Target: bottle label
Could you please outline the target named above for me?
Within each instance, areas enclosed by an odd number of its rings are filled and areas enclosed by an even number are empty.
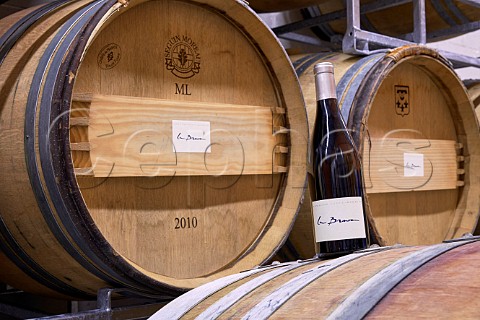
[[[363,213],[363,205],[361,197],[346,197],[339,198],[320,200],[312,202],[314,223],[315,238],[317,242],[331,241],[347,239],[366,238],[365,225]]]
[[[173,152],[182,153],[211,153],[210,130],[210,122],[206,121],[194,121],[172,120],[172,132]]]

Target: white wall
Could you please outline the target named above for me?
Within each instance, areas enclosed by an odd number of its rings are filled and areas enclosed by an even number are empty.
[[[475,57],[480,57],[480,29],[454,38],[439,42],[428,44],[433,48],[435,48],[470,56]],[[470,67],[456,70],[461,79],[480,79],[480,68]]]

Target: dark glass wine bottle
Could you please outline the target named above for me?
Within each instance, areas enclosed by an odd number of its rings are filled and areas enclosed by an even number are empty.
[[[361,165],[357,150],[341,116],[337,103],[333,64],[326,62],[315,64],[314,68],[317,104],[315,121],[311,147],[309,170],[309,186],[312,203],[316,253],[320,256],[332,256],[350,253],[367,247],[367,223],[364,211],[364,198]]]

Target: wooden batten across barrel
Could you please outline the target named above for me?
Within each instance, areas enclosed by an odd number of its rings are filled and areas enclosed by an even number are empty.
[[[335,259],[325,260],[314,259],[271,265],[247,271],[217,280],[190,291],[172,301],[152,316],[151,320],[168,319],[287,319],[292,318],[305,319],[380,319],[399,318],[412,319],[423,318],[436,319],[440,318],[475,319],[478,315],[479,304],[475,298],[480,292],[480,242],[473,238],[469,240],[461,240],[428,246],[404,246],[386,247],[361,251]]]
[[[473,233],[479,217],[480,200],[478,196],[480,189],[480,140],[478,123],[464,86],[448,63],[434,51],[421,46],[410,46],[362,58],[340,53],[308,54],[291,56],[299,77],[306,100],[310,131],[313,130],[316,108],[313,66],[316,62],[327,61],[334,63],[338,98],[342,114],[362,156],[368,218],[372,243],[391,245],[398,243],[409,245],[431,244],[458,237],[465,233]],[[286,245],[280,253],[279,259],[311,258],[314,254],[310,201],[306,199]]]
[[[155,0],[101,1],[64,1],[40,17],[26,15],[32,22],[10,46],[0,67],[1,95],[0,213],[1,281],[27,291],[90,298],[102,287],[120,287],[143,293],[172,296],[223,276],[254,267],[270,259],[284,242],[298,212],[305,188],[308,135],[305,106],[300,86],[290,61],[279,41],[248,6],[240,1],[209,0],[187,1]]]
[[[88,151],[92,165],[91,174],[96,177],[182,176],[242,175],[259,174],[271,174],[285,168],[274,164],[279,157],[274,147],[280,146],[279,135],[274,135],[273,120],[274,107],[270,108],[259,106],[165,100],[146,98],[95,95],[88,102],[90,111],[88,117],[72,117],[70,126],[88,126],[88,142],[71,143],[71,149],[75,151]],[[211,118],[208,125],[210,132],[196,136],[179,132],[156,151],[147,149],[152,147],[152,141],[161,141],[165,137],[171,136],[175,126],[179,126],[178,121],[190,121],[187,125],[193,125],[192,121],[200,121]],[[183,144],[174,145],[176,140],[180,142],[191,143],[207,141],[199,152],[193,153],[180,152]],[[225,162],[224,153],[229,155],[228,163]],[[81,173],[90,168],[78,168]],[[182,109],[182,115],[177,111]],[[94,161],[100,158],[104,161]]]

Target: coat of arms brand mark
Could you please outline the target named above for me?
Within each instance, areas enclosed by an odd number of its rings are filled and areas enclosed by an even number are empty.
[[[395,88],[395,108],[396,114],[401,115],[402,117],[407,115],[410,113],[411,107],[409,97],[409,87],[407,86],[396,85]]]
[[[177,35],[169,39],[165,47],[165,61],[166,69],[179,78],[186,79],[190,78],[199,73],[200,67],[200,53],[197,44],[189,37],[185,35],[181,36]]]

